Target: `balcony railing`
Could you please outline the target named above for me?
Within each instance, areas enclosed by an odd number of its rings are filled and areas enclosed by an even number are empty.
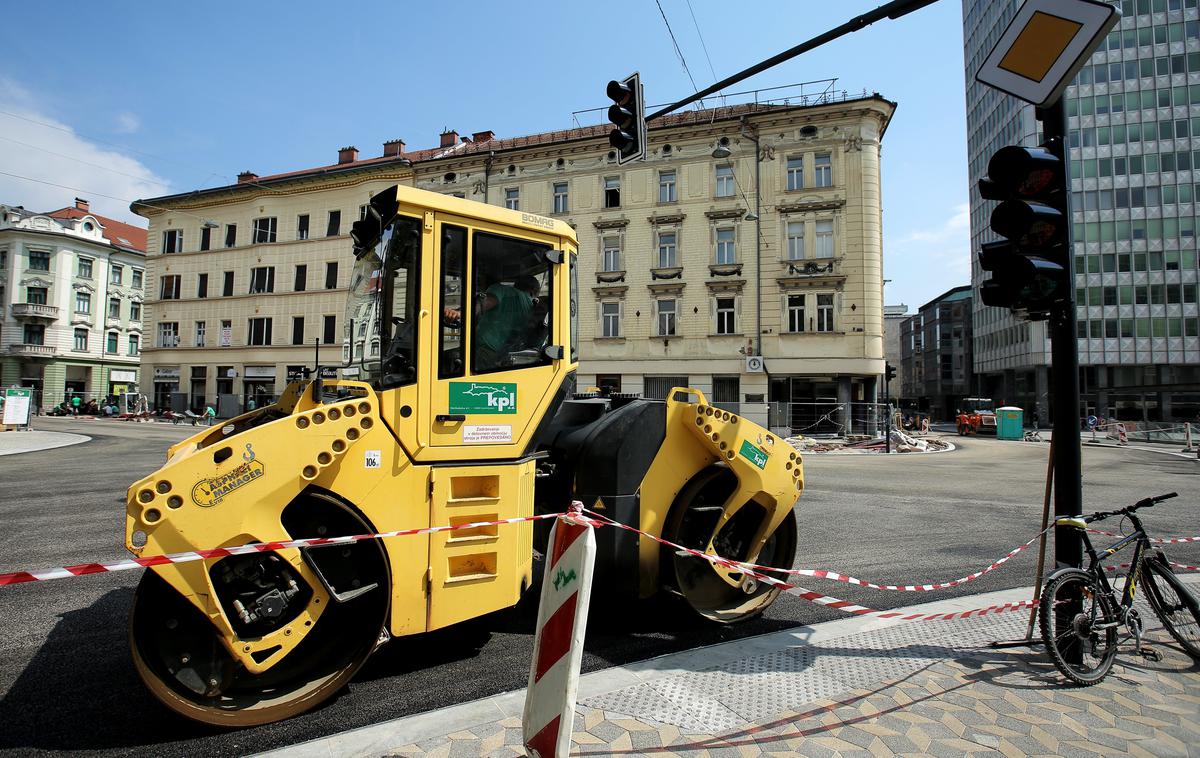
[[[12,317],[19,318],[57,319],[59,310],[56,306],[34,303],[14,303],[11,307]]]
[[[46,345],[17,343],[9,346],[9,351],[12,355],[20,357],[37,358],[49,358],[57,355],[57,351],[55,347],[51,345]]]

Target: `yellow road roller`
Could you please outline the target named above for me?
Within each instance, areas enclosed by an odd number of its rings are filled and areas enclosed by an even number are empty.
[[[277,401],[200,432],[168,449],[166,465],[127,490],[126,545],[136,556],[486,522],[560,512],[574,499],[620,523],[707,553],[774,567],[791,567],[798,537],[793,507],[803,488],[801,456],[768,430],[710,404],[699,390],[676,387],[665,401],[574,392],[579,327],[577,241],[572,229],[561,221],[397,185],[375,196],[351,234],[355,261],[346,307],[348,328],[340,367],[314,367],[290,384]],[[524,521],[417,535],[240,553],[147,568],[135,595],[129,628],[132,657],[144,684],[169,708],[195,721],[234,727],[274,722],[312,708],[339,690],[373,652],[392,637],[427,632],[513,606],[534,583],[534,559],[544,545],[547,521]],[[694,610],[699,622],[732,623],[760,614],[780,591],[629,531],[610,527],[598,529],[597,590],[633,601],[661,594]]]

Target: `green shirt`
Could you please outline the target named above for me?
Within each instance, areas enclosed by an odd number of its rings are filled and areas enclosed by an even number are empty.
[[[72,397],[71,402],[72,406],[77,407],[81,406],[81,397],[77,395],[77,396]]]
[[[525,328],[532,311],[533,303],[530,295],[509,285],[498,283],[488,288],[487,293],[497,300],[497,305],[481,315],[476,337],[478,344],[497,354],[504,351],[515,336]]]

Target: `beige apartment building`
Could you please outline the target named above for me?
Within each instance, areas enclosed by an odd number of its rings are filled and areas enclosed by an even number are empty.
[[[338,362],[350,244],[345,234],[370,195],[395,182],[566,220],[579,234],[582,309],[579,385],[661,398],[673,384],[701,388],[713,400],[767,423],[769,404],[875,401],[884,365],[880,145],[895,104],[877,95],[826,94],[799,104],[748,104],[680,113],[651,123],[647,160],[618,167],[602,126],[502,139],[487,131],[464,137],[446,131],[435,148],[408,153],[400,140],[385,144],[382,157],[360,160],[352,147],[339,151],[339,164],[269,177],[244,174],[237,185],[148,200],[133,206],[150,220],[149,309],[154,338],[143,359],[161,400],[186,394],[190,405],[217,392],[241,403],[262,402],[282,390],[290,367],[313,363],[313,339],[323,342],[322,361]],[[299,266],[307,266],[307,281],[292,284]],[[771,424],[785,427],[792,422],[784,411]],[[196,293],[200,276],[207,275],[207,295]],[[340,227],[327,226],[331,212],[340,215]]]
[[[146,230],[91,212],[88,200],[77,198],[74,206],[43,213],[16,206],[0,205],[0,386],[22,386],[35,389],[35,403],[45,410],[79,395],[82,401],[97,400],[140,390],[139,355],[143,337],[143,300]]]

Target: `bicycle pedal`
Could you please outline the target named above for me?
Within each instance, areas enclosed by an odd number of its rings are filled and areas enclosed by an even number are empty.
[[[1157,662],[1161,661],[1162,657],[1159,652],[1155,649],[1143,646],[1138,652],[1141,657],[1145,659]]]

